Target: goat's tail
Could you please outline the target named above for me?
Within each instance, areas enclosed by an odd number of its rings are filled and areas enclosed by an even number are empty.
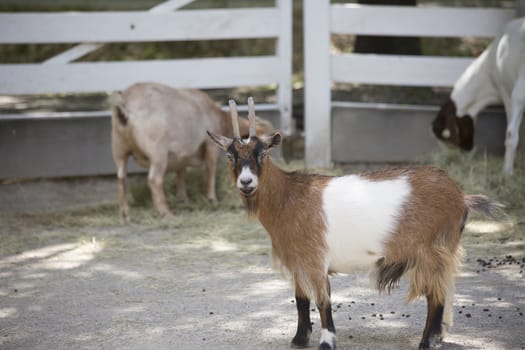
[[[121,92],[116,91],[111,94],[109,98],[109,102],[111,106],[113,118],[115,118],[119,121],[122,126],[126,126],[128,121],[127,112]]]
[[[465,205],[470,209],[478,212],[488,217],[495,219],[503,219],[506,215],[503,209],[504,206],[500,203],[496,202],[492,200],[488,197],[484,195],[465,195],[464,198]]]

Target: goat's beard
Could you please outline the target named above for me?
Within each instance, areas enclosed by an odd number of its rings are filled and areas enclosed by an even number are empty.
[[[257,217],[258,211],[258,193],[256,190],[256,192],[249,196],[241,195],[242,198],[245,206],[246,214],[248,218],[253,218]]]

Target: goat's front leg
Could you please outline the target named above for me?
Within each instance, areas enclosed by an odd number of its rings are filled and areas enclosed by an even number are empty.
[[[164,192],[163,185],[164,176],[166,171],[166,165],[161,162],[156,162],[152,160],[149,170],[148,177],[148,183],[151,193],[153,201],[154,206],[158,212],[161,217],[168,218],[172,217],[172,215],[168,208],[167,203]]]
[[[319,310],[320,314],[321,322],[321,336],[319,348],[321,350],[332,350],[336,348],[336,332],[335,327],[332,316],[331,304],[330,295],[330,284],[327,276],[326,281],[326,292],[318,296],[317,306]]]
[[[308,347],[310,336],[312,332],[312,327],[310,319],[310,299],[304,296],[304,293],[301,292],[299,287],[296,286],[295,298],[298,315],[298,320],[297,331],[292,341],[292,347],[301,348]]]
[[[118,189],[119,197],[119,204],[120,218],[122,223],[126,223],[129,222],[129,209],[127,201],[127,161],[128,155],[115,157],[115,162],[117,166]]]
[[[505,144],[505,153],[503,171],[504,175],[512,175],[513,171],[513,165],[517,147],[518,147],[520,127],[523,115],[525,111],[525,69],[518,79],[512,93],[510,111],[506,111],[507,115],[507,126]]]
[[[219,155],[219,149],[213,145],[207,144],[205,150],[205,164],[207,175],[207,197],[209,202],[214,205],[218,204],[216,193],[216,168],[217,162]]]

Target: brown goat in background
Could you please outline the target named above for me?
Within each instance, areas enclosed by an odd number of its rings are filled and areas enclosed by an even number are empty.
[[[228,112],[223,111],[208,95],[201,91],[186,89],[177,89],[157,83],[148,82],[134,84],[122,92],[116,92],[111,96],[112,116],[112,153],[117,169],[120,215],[123,221],[129,221],[126,184],[128,156],[132,156],[140,166],[148,168],[148,183],[152,196],[154,206],[161,217],[172,215],[168,207],[163,189],[164,175],[168,170],[177,172],[177,198],[185,202],[188,200],[185,186],[186,166],[205,163],[207,175],[207,197],[211,203],[217,203],[215,185],[216,167],[219,151],[205,134],[207,130],[231,136],[233,131]],[[268,121],[259,120],[261,126],[258,130],[259,134],[272,129]],[[243,134],[248,133],[248,120],[240,120],[240,129]]]

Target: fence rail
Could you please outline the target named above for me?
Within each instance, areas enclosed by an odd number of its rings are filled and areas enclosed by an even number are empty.
[[[219,88],[224,87],[268,85],[280,80],[279,70],[279,60],[272,56],[261,56],[263,57],[221,58],[115,62],[73,63],[64,65],[58,64],[10,64],[0,65],[0,73],[2,77],[0,85],[0,93],[19,94],[65,93],[70,92],[86,93],[90,92],[119,90],[139,81],[153,81],[179,87],[192,88]]]
[[[473,61],[469,58],[417,56],[391,55],[347,54],[331,56],[331,69],[332,81],[344,83],[390,85],[413,86],[424,86],[447,87],[451,86],[468,65]]]
[[[331,24],[330,28],[332,33],[345,34],[433,37],[492,37],[501,32],[505,23],[516,16],[515,11],[507,9],[479,8],[414,7],[400,6],[370,6],[350,4],[333,4],[331,8]]]
[[[255,9],[238,9],[182,10],[166,13],[153,13],[145,11],[124,12],[26,13],[0,14],[0,43],[5,44],[30,43],[67,43],[90,42],[104,43],[115,42],[139,42],[191,40],[206,40],[278,37],[280,33],[280,11],[275,8],[257,8]]]

